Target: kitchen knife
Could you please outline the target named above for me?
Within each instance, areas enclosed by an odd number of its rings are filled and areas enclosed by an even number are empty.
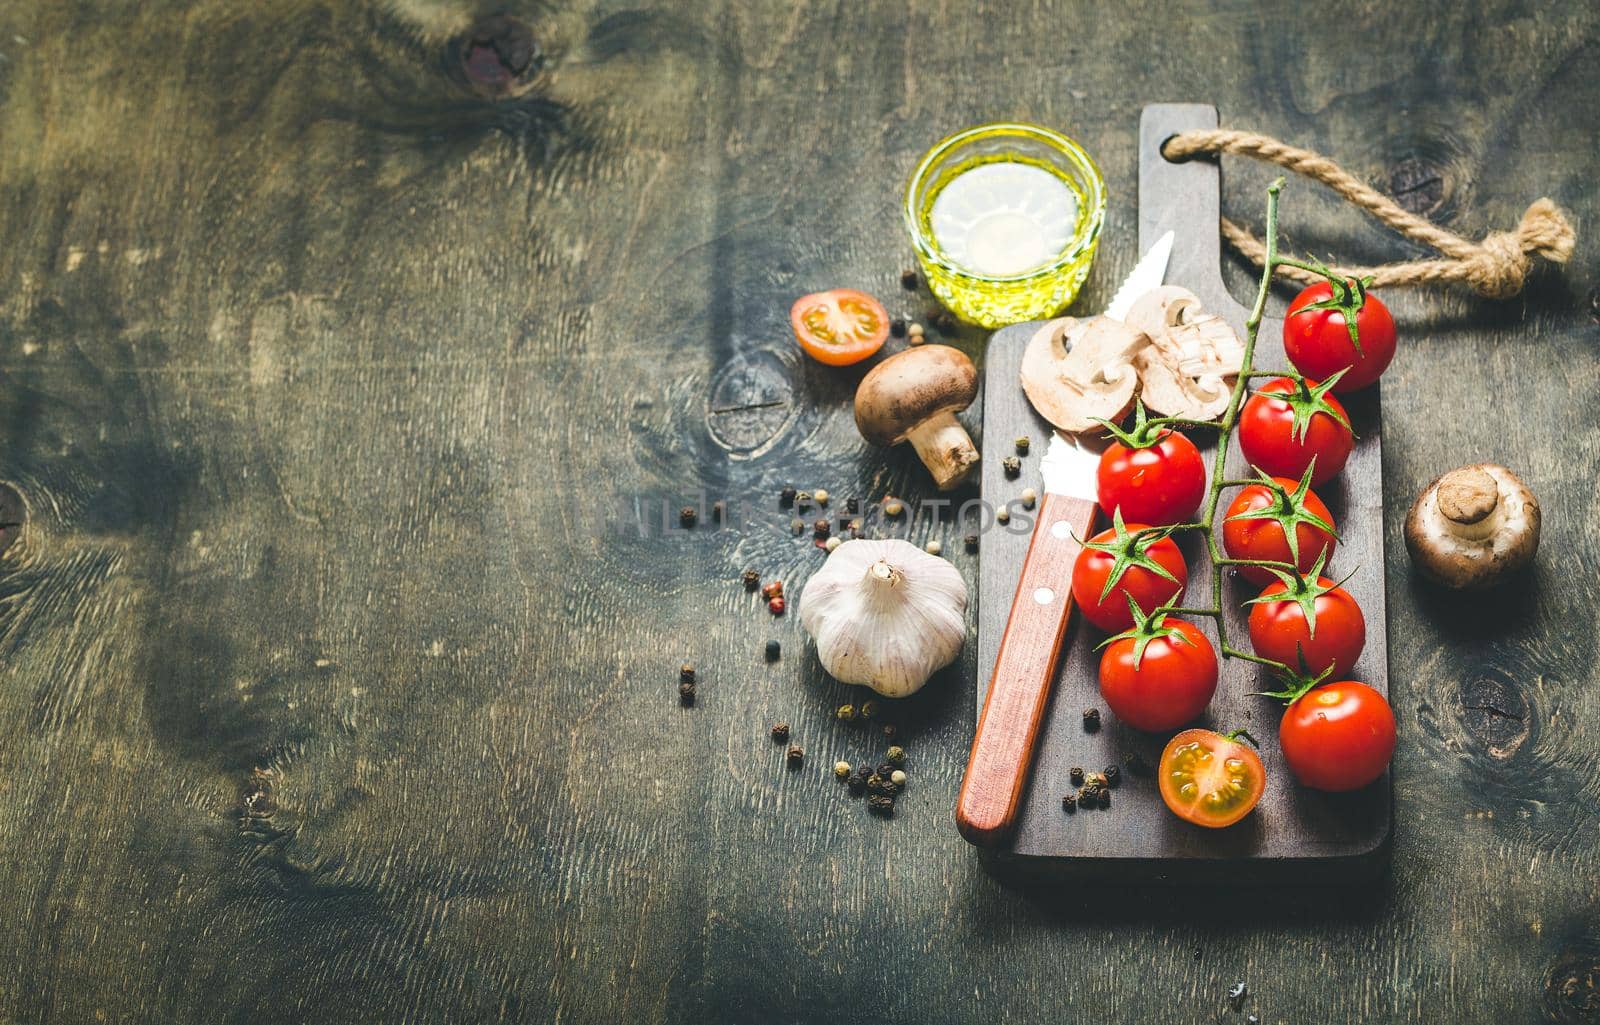
[[[1071,612],[1070,578],[1074,563],[1093,524],[1096,505],[1096,474],[1101,449],[1087,438],[1055,432],[1039,465],[1044,486],[1027,555],[1001,642],[956,809],[957,828],[968,841],[979,846],[996,846],[1014,827]],[[1174,238],[1170,231],[1141,259],[1118,290],[1104,315],[1121,320],[1138,296],[1162,283]]]

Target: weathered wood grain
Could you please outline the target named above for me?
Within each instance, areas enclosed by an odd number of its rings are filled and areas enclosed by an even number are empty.
[[[1133,238],[1137,112],[1161,99],[1214,101],[1225,119],[1325,150],[1377,182],[1420,160],[1440,175],[1438,217],[1469,235],[1508,225],[1541,193],[1593,222],[1600,14],[1578,4],[1354,5],[1335,28],[1291,5],[711,3],[700,5],[375,0],[124,4],[42,0],[0,7],[0,479],[21,495],[27,521],[0,559],[0,1019],[17,1022],[1207,1020],[1241,977],[1262,1020],[1594,1020],[1600,955],[1595,578],[1600,447],[1586,421],[1597,387],[1594,247],[1506,305],[1437,293],[1392,296],[1407,342],[1384,384],[1389,631],[1401,735],[1392,876],[1363,894],[1150,893],[1021,888],[989,876],[949,820],[972,724],[974,653],[890,713],[911,756],[912,783],[891,823],[868,817],[828,777],[832,760],[881,753],[883,739],[829,717],[849,691],[821,677],[791,617],[774,621],[736,581],[746,565],[799,584],[820,558],[773,500],[786,481],[847,495],[933,497],[913,456],[861,445],[848,411],[855,375],[801,362],[784,321],[795,294],[840,283],[873,289],[902,313],[927,316],[925,299],[902,292],[898,186],[923,148],[949,129],[1010,115],[1063,127],[1099,158],[1112,195],[1106,238]],[[1493,601],[1444,597],[1411,582],[1397,531],[1412,493],[1443,468],[1483,458],[1514,466],[1545,501],[1547,537],[1537,576]],[[1304,186],[1285,196],[1285,223],[1295,248],[1366,260],[1406,254],[1405,245]],[[541,58],[487,92],[461,68],[462,35],[501,7],[526,24]],[[1223,209],[1255,224],[1265,169],[1227,165]],[[733,526],[663,530],[701,491],[734,504]],[[1081,301],[1095,308],[1134,257],[1108,245]],[[893,532],[939,538],[970,575],[956,522],[922,520]],[[765,726],[790,720],[807,766],[787,772]],[[676,666],[700,666],[698,706],[677,705]],[[778,664],[760,660],[768,636],[785,641]]]

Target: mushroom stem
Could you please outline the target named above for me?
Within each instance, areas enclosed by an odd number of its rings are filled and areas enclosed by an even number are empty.
[[[1443,476],[1437,487],[1437,504],[1447,529],[1457,537],[1470,540],[1482,540],[1493,536],[1499,529],[1504,516],[1497,483],[1494,478],[1476,466],[1457,469]]]
[[[941,412],[929,418],[910,431],[907,436],[922,461],[932,474],[937,487],[941,490],[949,490],[961,482],[980,457],[970,437],[952,412]]]

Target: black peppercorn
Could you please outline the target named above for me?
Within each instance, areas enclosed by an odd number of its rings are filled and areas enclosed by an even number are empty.
[[[948,334],[953,330],[955,325],[953,320],[948,314],[942,311],[936,311],[929,316],[929,324],[942,333]]]
[[[876,774],[886,779],[891,775],[895,768],[895,765],[887,761],[877,764],[874,770]]]
[[[725,518],[725,503],[721,500],[713,502],[711,509],[713,521],[721,524]]]
[[[803,749],[797,745],[791,745],[786,752],[786,758],[788,765],[792,768],[797,768],[803,763],[804,755]]]
[[[1026,455],[1029,451],[1031,444],[1030,438],[1025,435],[1015,439],[1015,448],[1018,455]]]
[[[895,802],[893,796],[880,794],[868,795],[867,805],[870,812],[885,817],[893,817]]]
[[[915,291],[918,286],[918,273],[913,269],[908,269],[903,271],[900,278],[901,286],[908,291]]]
[[[1105,779],[1110,786],[1116,786],[1120,781],[1121,771],[1119,767],[1113,764],[1106,767],[1103,773]]]
[[[1082,717],[1084,729],[1091,732],[1098,730],[1101,721],[1099,710],[1095,708],[1084,709]]]
[[[782,742],[787,740],[790,734],[790,728],[788,722],[778,722],[773,725],[770,730],[770,734],[773,740],[778,742]]]
[[[796,499],[797,491],[792,485],[785,485],[780,492],[780,507],[787,508],[793,505]]]
[[[885,738],[891,739],[897,734],[897,727],[892,723],[884,723],[881,727],[881,732]]]
[[[846,512],[852,515],[858,514],[860,510],[860,500],[856,497],[847,498],[846,505]]]
[[[1021,461],[1015,456],[1008,456],[1003,459],[1002,466],[1005,476],[1010,479],[1015,479],[1020,475],[1021,469]]]
[[[979,535],[975,533],[965,535],[964,540],[965,550],[969,553],[973,553],[977,551],[979,546]]]
[[[684,663],[680,668],[680,681],[687,682],[694,682],[696,678],[696,672],[694,666],[689,663]]]
[[[866,790],[872,794],[884,794],[890,792],[888,780],[886,775],[874,771],[868,775],[865,782]]]
[[[854,796],[859,796],[866,790],[869,777],[869,773],[864,765],[856,768],[849,776],[847,783],[850,793]]]
[[[1111,794],[1109,788],[1101,787],[1098,792],[1098,806],[1102,809],[1108,809],[1111,804]]]
[[[827,538],[831,532],[831,524],[826,518],[816,520],[813,526],[813,532],[815,537],[820,538]]]
[[[696,696],[696,685],[691,679],[680,682],[678,690],[681,704],[688,706],[693,706]]]
[[[907,321],[903,318],[893,318],[890,324],[890,332],[893,337],[900,338],[905,336],[907,329]]]
[[[1068,793],[1063,796],[1062,801],[1063,810],[1070,813],[1076,811],[1077,801],[1074,794]]]
[[[1081,786],[1084,781],[1084,773],[1081,767],[1074,766],[1069,769],[1069,779],[1073,785]]]
[[[741,578],[744,586],[747,591],[755,591],[759,586],[759,574],[753,569],[747,569],[743,573]]]
[[[681,527],[688,528],[692,527],[696,524],[698,516],[697,511],[694,506],[685,506],[680,509],[679,516]]]
[[[778,640],[775,639],[766,641],[765,650],[765,659],[770,662],[778,660],[781,653],[781,645]]]

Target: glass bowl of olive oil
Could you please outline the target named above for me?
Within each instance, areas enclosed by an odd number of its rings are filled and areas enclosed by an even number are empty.
[[[921,159],[906,189],[904,214],[922,272],[933,295],[958,319],[988,328],[1053,316],[1073,302],[1089,271],[1105,216],[1105,183],[1095,163],[1075,141],[1051,130],[1023,123],[996,123],[970,128],[942,140]]]

